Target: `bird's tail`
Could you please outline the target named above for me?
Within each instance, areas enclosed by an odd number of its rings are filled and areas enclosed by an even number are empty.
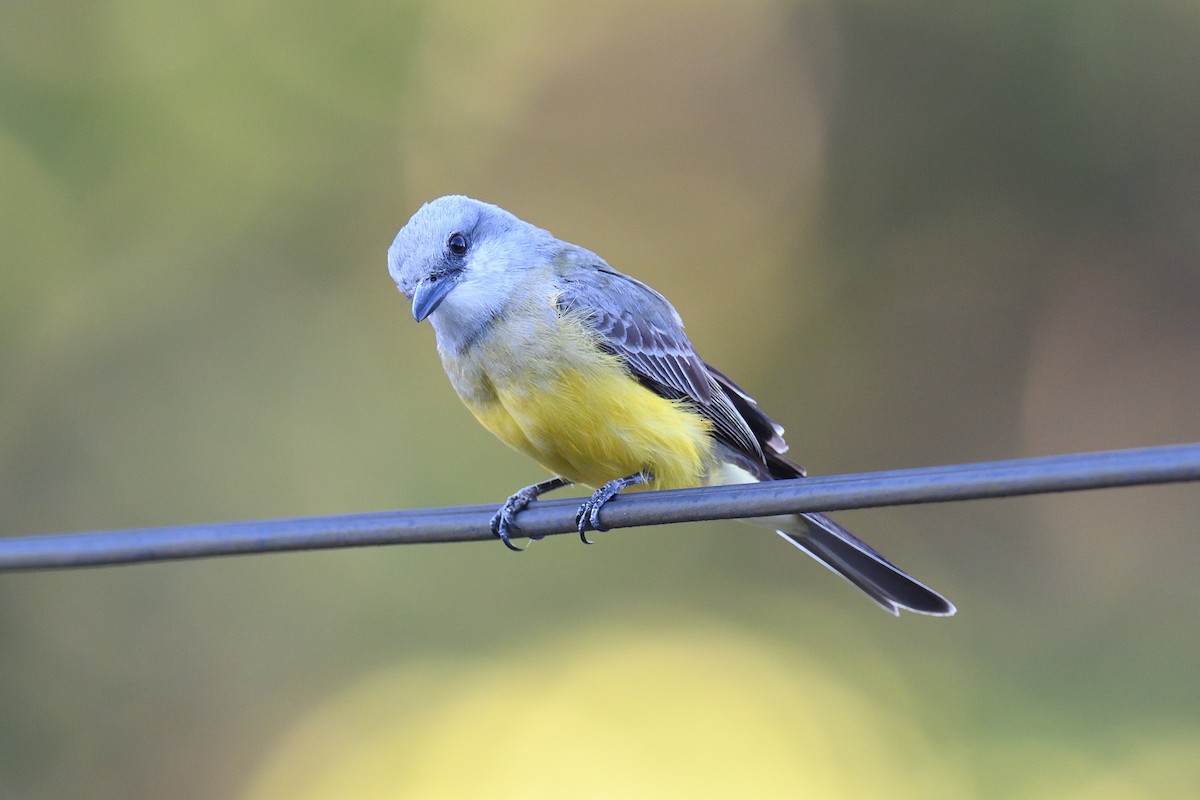
[[[745,520],[753,524],[774,529],[779,535],[858,588],[885,610],[895,615],[902,609],[929,615],[946,616],[955,614],[955,606],[943,596],[910,576],[836,522],[821,513],[811,512]],[[712,482],[724,484],[754,482],[789,477],[803,477],[804,471],[777,454],[768,454],[769,465],[765,468],[726,452],[727,458],[712,478]]]
[[[832,519],[820,513],[804,513],[786,517],[775,517],[769,522],[778,534],[857,587],[885,610],[895,615],[902,609],[929,615],[946,616],[956,613],[954,605],[941,595],[908,575]]]

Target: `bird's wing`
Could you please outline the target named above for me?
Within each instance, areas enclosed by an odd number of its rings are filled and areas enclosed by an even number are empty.
[[[575,314],[599,336],[602,347],[621,358],[636,378],[653,391],[665,397],[688,401],[711,422],[718,439],[761,462],[765,458],[759,439],[735,406],[721,381],[735,387],[701,360],[685,333],[679,315],[662,295],[639,281],[614,270],[601,262],[575,266],[560,273],[560,292],[557,302],[561,312]]]

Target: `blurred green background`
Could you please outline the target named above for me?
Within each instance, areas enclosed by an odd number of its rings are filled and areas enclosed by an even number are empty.
[[[1200,15],[1194,2],[1000,2],[906,5],[867,1],[653,3],[104,2],[0,4],[0,535],[496,502],[543,473],[482,431],[454,399],[426,326],[418,326],[386,274],[385,247],[421,201],[456,191],[487,199],[598,253],[672,297],[701,353],[744,385],[787,427],[795,457],[819,474],[1200,440]],[[1200,587],[1195,586],[1200,490],[1185,486],[846,513],[838,518],[960,606],[955,619],[892,618],[768,533],[729,523],[610,533],[589,549],[560,536],[516,557],[495,544],[386,548],[0,576],[0,796],[13,798],[770,797],[1142,798],[1183,796],[1200,781]]]

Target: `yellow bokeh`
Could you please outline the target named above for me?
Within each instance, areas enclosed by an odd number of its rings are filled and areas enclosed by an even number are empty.
[[[665,630],[602,628],[572,632],[505,655],[455,664],[410,664],[371,676],[318,706],[286,736],[245,795],[246,800],[305,800],[409,798],[810,797],[831,798],[972,796],[950,755],[936,750],[900,701],[871,697],[809,655],[721,626],[685,622]]]

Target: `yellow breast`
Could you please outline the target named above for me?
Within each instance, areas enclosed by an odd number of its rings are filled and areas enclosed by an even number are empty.
[[[461,397],[482,425],[510,446],[532,457],[549,470],[572,481],[596,487],[612,479],[647,471],[656,479],[648,488],[679,488],[702,485],[714,458],[710,422],[683,402],[663,398],[639,384],[616,357],[597,349],[595,337],[579,323],[568,318],[555,320],[536,335],[506,336],[503,330],[494,331],[451,376]],[[520,348],[508,346],[519,340]]]

